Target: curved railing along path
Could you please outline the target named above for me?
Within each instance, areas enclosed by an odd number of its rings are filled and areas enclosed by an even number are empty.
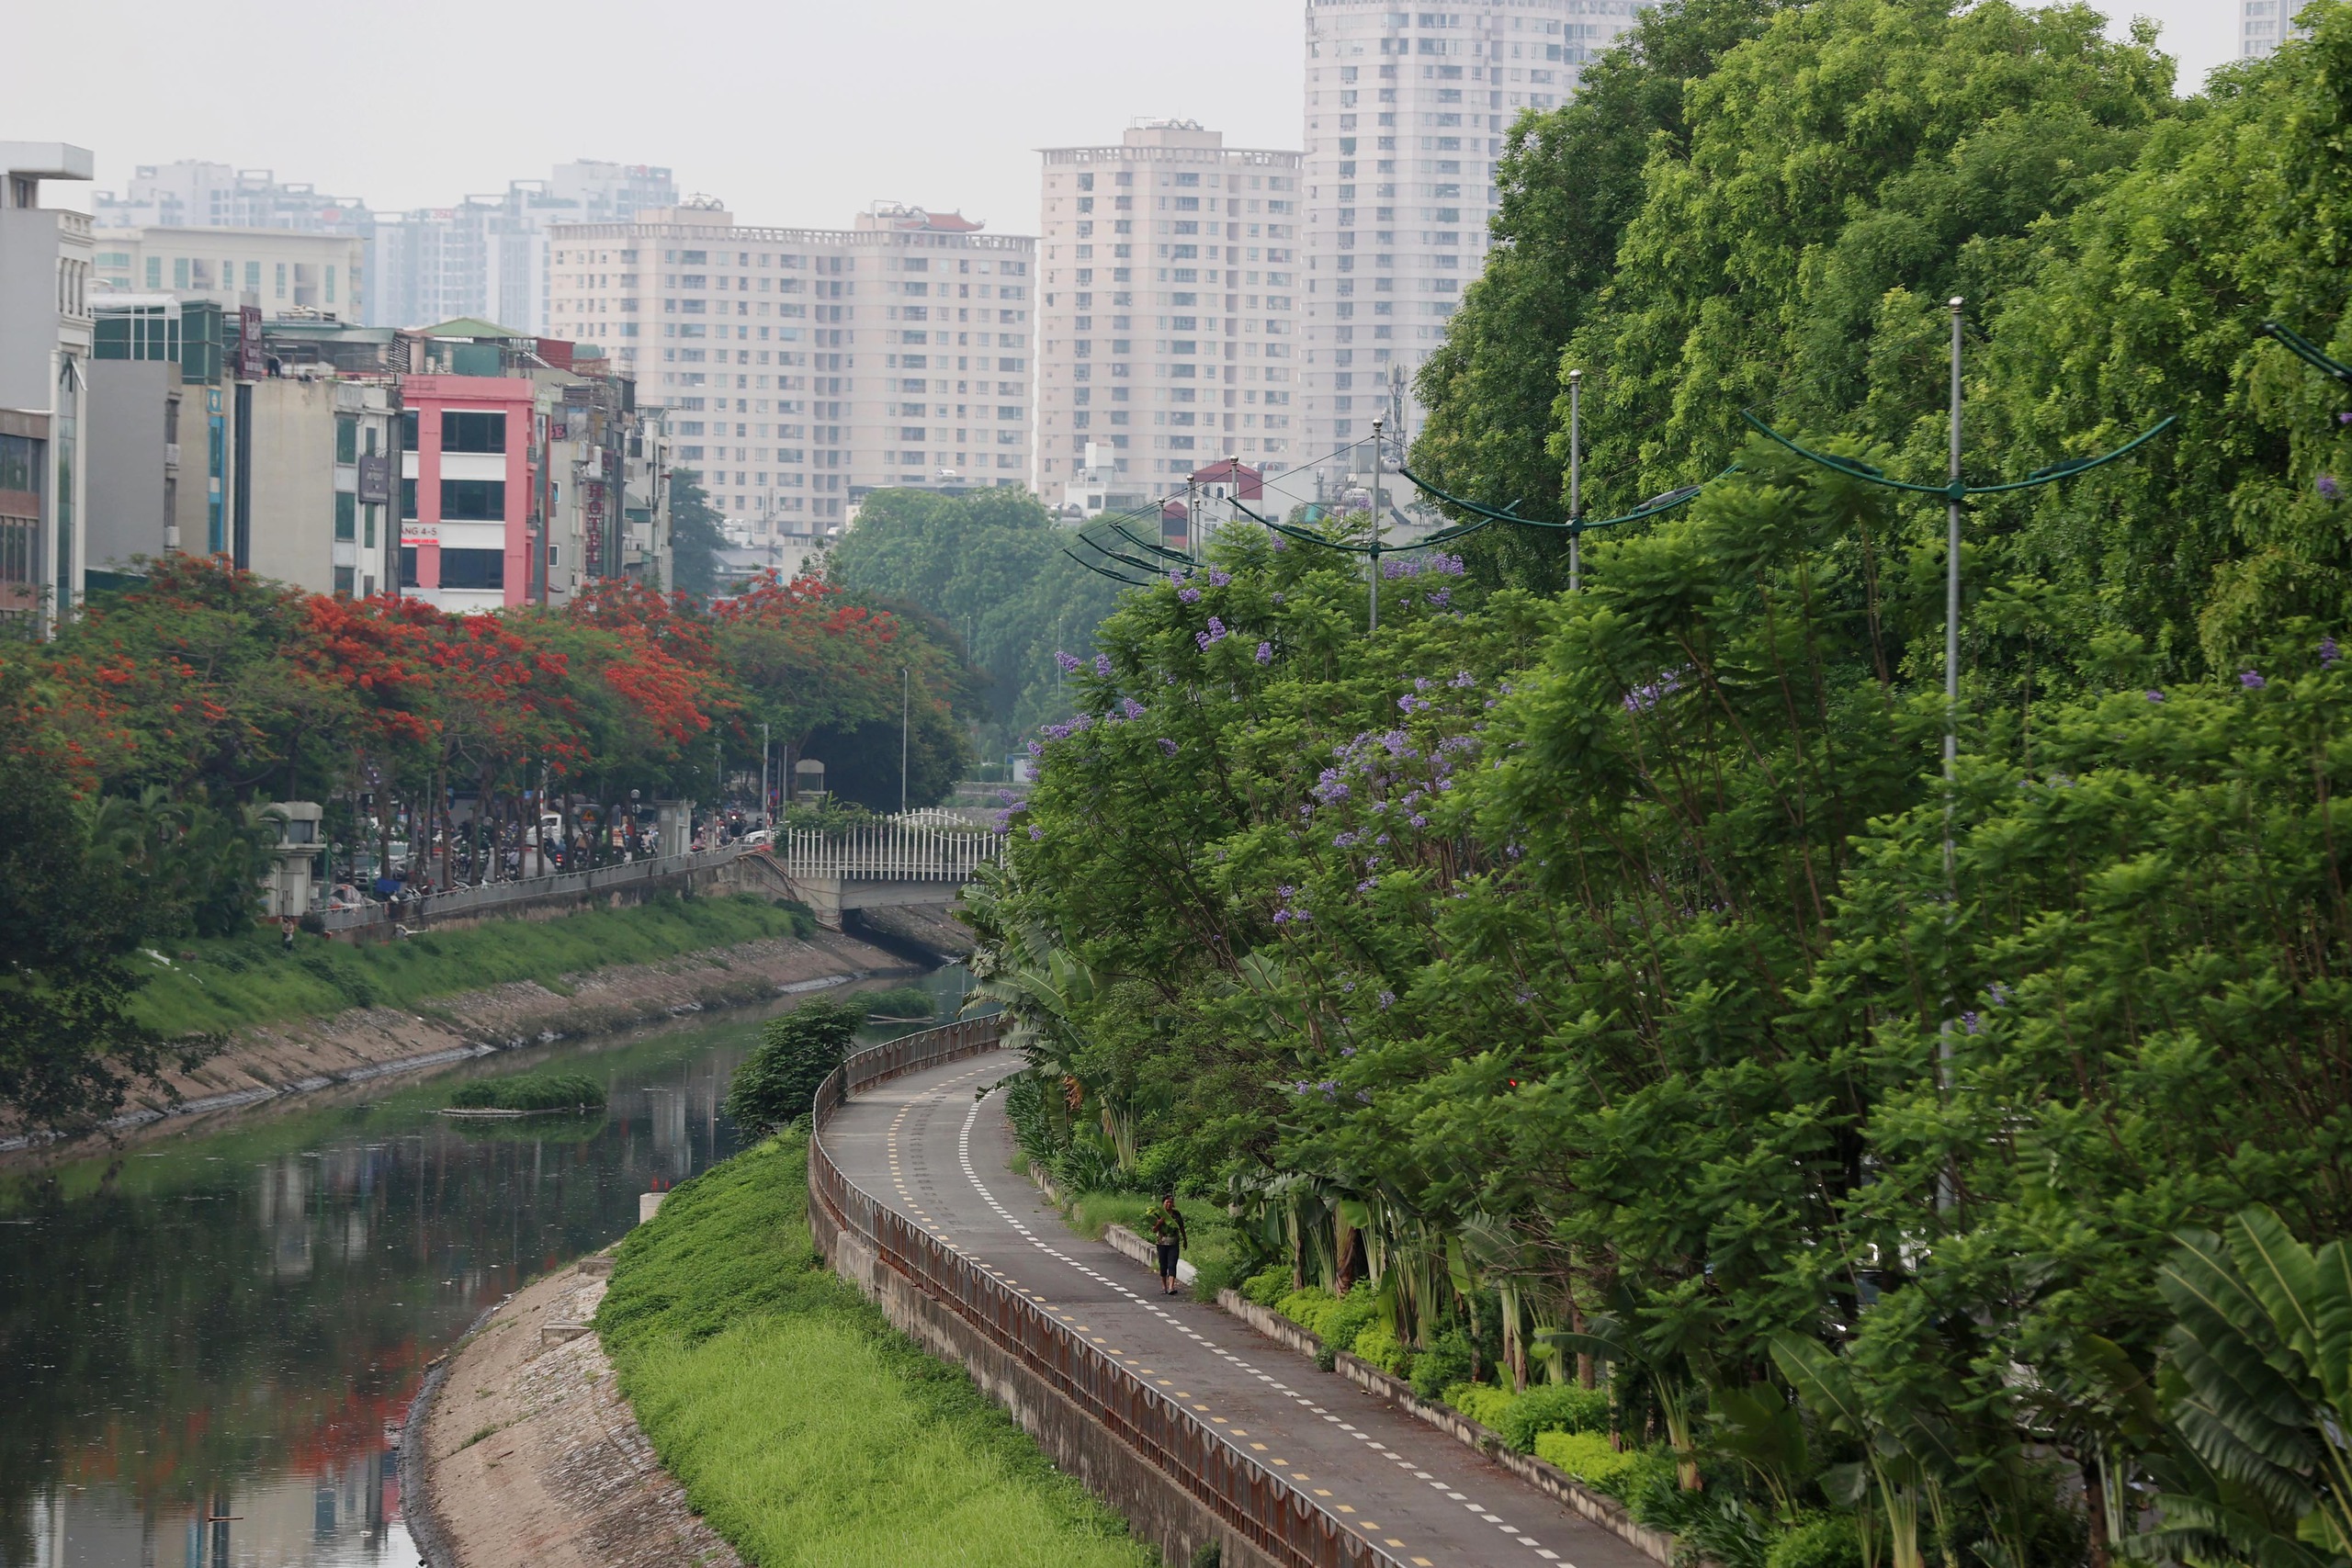
[[[1025,1188],[992,1194],[984,1177],[1008,1166],[1013,1150],[1001,1116],[983,1121],[972,1093],[999,1071],[993,1064],[955,1065],[997,1049],[999,1022],[989,1018],[923,1032],[854,1056],[819,1090],[809,1163],[812,1224],[829,1258],[844,1235],[1122,1442],[1265,1559],[1288,1568],[1427,1568],[1433,1563],[1653,1568],[1650,1559],[1528,1488],[1452,1439],[1337,1379],[1308,1375],[1304,1361],[1252,1337],[1234,1321],[1198,1303],[1158,1298],[1147,1274],[1104,1247],[1073,1238]],[[852,1095],[862,1096],[842,1126],[835,1120]]]
[[[1209,1426],[964,1256],[851,1182],[833,1163],[823,1138],[825,1123],[848,1097],[889,1078],[997,1049],[1002,1019],[986,1017],[919,1032],[854,1055],[821,1085],[816,1098],[808,1168],[812,1220],[820,1249],[831,1258],[834,1237],[820,1227],[846,1229],[930,1298],[944,1305],[1162,1472],[1235,1530],[1281,1562],[1305,1568],[1405,1568],[1405,1564],[1354,1535],[1304,1489],[1241,1456]]]

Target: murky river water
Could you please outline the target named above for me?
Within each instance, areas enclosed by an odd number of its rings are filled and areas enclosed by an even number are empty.
[[[613,1241],[635,1223],[639,1193],[672,1186],[732,1153],[738,1142],[718,1102],[768,1013],[749,1010],[653,1033],[492,1057],[448,1075],[366,1085],[371,1102],[264,1112],[35,1173],[0,1171],[0,1568],[322,1568],[417,1562],[403,1525],[390,1438],[424,1370],[481,1313],[532,1278]],[[603,1118],[456,1124],[435,1115],[457,1080],[560,1066],[605,1079],[611,1097]],[[968,980],[955,967],[927,977],[944,1019]]]

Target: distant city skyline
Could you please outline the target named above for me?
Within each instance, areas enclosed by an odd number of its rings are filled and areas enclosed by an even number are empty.
[[[1299,147],[1305,110],[1302,7],[1246,0],[1199,0],[1182,7],[1105,6],[1084,0],[1032,0],[1018,19],[933,0],[869,7],[758,7],[725,0],[654,28],[638,8],[586,0],[552,26],[544,12],[421,0],[390,27],[379,13],[327,11],[292,29],[262,0],[225,0],[183,29],[125,0],[91,0],[76,7],[40,6],[11,24],[24,71],[11,99],[7,134],[78,142],[97,155],[93,186],[58,194],[70,203],[126,187],[136,165],[197,158],[259,169],[389,211],[450,205],[580,158],[670,166],[683,192],[715,195],[750,223],[829,226],[880,199],[960,212],[999,232],[1037,231],[1036,151],[1100,141],[1105,130],[1147,118],[1181,118],[1221,128],[1235,146]],[[2146,0],[2111,8],[2111,31],[2120,36],[2136,12],[2157,19],[2186,89],[2242,50],[2236,0]],[[103,95],[71,66],[92,37],[141,38],[150,47],[111,52]],[[390,133],[336,126],[351,102],[391,109]],[[520,81],[544,85],[554,95],[488,91]],[[191,78],[224,84],[222,92],[188,95]]]

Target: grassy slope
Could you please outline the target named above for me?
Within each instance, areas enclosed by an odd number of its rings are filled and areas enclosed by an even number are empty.
[[[894,1568],[911,1563],[1014,1568],[1145,1568],[1156,1555],[1126,1536],[1125,1525],[1050,1465],[1016,1425],[959,1371],[931,1358],[889,1327],[878,1310],[829,1271],[812,1250],[807,1226],[805,1144],[786,1136],[741,1155],[672,1192],[657,1218],[624,1244],[596,1325],[641,1426],[695,1508],[754,1565]]]
[[[173,942],[154,948],[169,964],[146,952],[132,954],[130,967],[148,977],[133,1003],[140,1020],[169,1035],[224,1030],[300,1017],[328,1016],[352,1007],[389,1005],[413,1009],[428,998],[527,978],[551,983],[560,976],[610,964],[648,962],[695,950],[806,932],[814,928],[806,914],[747,897],[657,899],[632,908],[591,910],[549,920],[506,920],[420,935],[404,942],[359,947],[307,935],[298,936],[295,953],[286,954],[276,933],[259,930],[237,938]]]

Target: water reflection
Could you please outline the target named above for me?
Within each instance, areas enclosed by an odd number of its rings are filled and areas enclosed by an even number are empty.
[[[705,1026],[501,1059],[393,1090],[373,1104],[281,1114],[0,1181],[0,1568],[262,1568],[412,1563],[390,1442],[425,1366],[485,1310],[531,1278],[610,1242],[635,1222],[639,1193],[671,1187],[735,1150],[735,1132],[718,1109],[729,1073],[756,1043],[761,1017],[740,1013]],[[453,1124],[434,1114],[459,1078],[556,1065],[605,1078],[610,1100],[602,1118]],[[953,968],[928,977],[945,1016],[967,982]]]

